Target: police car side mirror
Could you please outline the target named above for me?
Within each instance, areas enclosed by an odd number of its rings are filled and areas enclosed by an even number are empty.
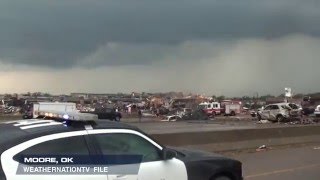
[[[171,149],[165,148],[164,148],[162,152],[163,160],[169,160],[174,158],[177,157],[177,152]]]

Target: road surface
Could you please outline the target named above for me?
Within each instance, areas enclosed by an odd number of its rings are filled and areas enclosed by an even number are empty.
[[[138,127],[147,133],[152,134],[163,134],[170,133],[193,132],[198,132],[219,131],[224,131],[233,130],[248,129],[271,128],[279,127],[284,128],[298,126],[298,127],[305,126],[309,125],[291,125],[282,123],[280,124],[276,123],[258,124],[254,121],[242,120],[231,120],[225,119],[227,120],[220,120],[216,121],[216,120],[203,121],[199,120],[180,122],[144,122],[140,123],[136,122],[125,122]],[[320,123],[314,124],[316,127]]]
[[[242,154],[232,155],[230,156],[234,158],[240,160],[243,164],[243,172],[245,180],[310,180],[320,180],[320,143],[315,145],[302,147],[293,147],[284,149],[270,150],[264,152],[248,153]]]
[[[224,123],[212,121],[190,121],[188,122],[158,122],[136,123],[128,123],[130,124],[138,127],[147,133],[152,134],[174,133],[189,132],[195,132],[216,131],[231,130],[240,129],[244,129],[257,128],[257,126],[253,123],[252,122],[248,123],[240,123],[242,124],[232,122]]]

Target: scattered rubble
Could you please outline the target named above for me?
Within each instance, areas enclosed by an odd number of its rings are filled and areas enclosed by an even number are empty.
[[[270,148],[265,145],[262,145],[256,149],[256,152],[266,151],[272,149]]]
[[[272,123],[270,121],[266,120],[259,120],[261,121],[257,121],[256,124],[263,124]]]

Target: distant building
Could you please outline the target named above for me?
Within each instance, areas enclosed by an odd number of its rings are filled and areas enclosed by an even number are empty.
[[[25,98],[25,102],[26,101],[29,103],[40,102],[49,102],[53,101],[53,98],[51,97],[29,97]]]
[[[82,97],[86,99],[99,98],[107,98],[111,96],[117,96],[114,94],[106,94],[102,93],[104,94],[90,93],[71,93],[70,96],[73,97],[78,97],[78,98]]]

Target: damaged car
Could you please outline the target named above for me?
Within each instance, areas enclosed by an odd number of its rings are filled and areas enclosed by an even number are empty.
[[[301,114],[301,109],[299,106],[299,105],[292,103],[279,103],[275,104],[272,104],[268,105],[264,108],[256,113],[259,120],[267,120],[276,122],[280,122],[293,119],[295,118],[299,118]]]
[[[166,116],[165,117],[162,121],[176,121],[193,120],[209,120],[210,118],[205,111],[201,109],[196,109],[184,108],[180,111],[176,111],[175,113],[170,114]]]
[[[314,113],[316,117],[320,117],[320,105],[318,105],[315,109]]]

